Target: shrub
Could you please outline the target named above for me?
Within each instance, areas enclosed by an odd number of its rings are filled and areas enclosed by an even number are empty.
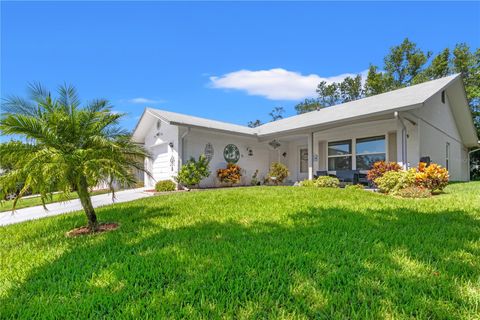
[[[375,183],[375,179],[382,177],[386,172],[393,171],[399,171],[403,168],[397,163],[395,162],[391,162],[379,161],[374,163],[372,167],[368,172],[367,176],[368,180],[369,180]]]
[[[299,183],[299,186],[304,187],[316,187],[315,182],[315,180],[304,180]]]
[[[429,189],[431,192],[443,190],[447,185],[449,180],[449,175],[447,169],[440,166],[440,165],[433,163],[428,166],[427,167],[426,163],[420,162],[418,166],[416,175],[415,177],[416,181],[416,185]]]
[[[364,186],[360,184],[354,184],[356,185],[351,184],[353,185],[347,185],[346,184],[345,189],[350,190],[364,190]]]
[[[273,162],[271,165],[270,170],[266,179],[267,182],[269,182],[273,183],[277,185],[282,184],[289,174],[289,172],[288,168],[284,165],[278,162]]]
[[[403,171],[388,171],[382,176],[376,179],[375,183],[381,192],[394,194],[400,190],[411,186],[415,185],[415,181],[416,169],[411,169],[407,171],[401,170]]]
[[[174,179],[180,184],[191,187],[194,186],[198,186],[201,180],[202,180],[210,175],[209,166],[209,162],[205,155],[201,155],[197,162],[193,157],[184,164],[179,171],[178,176]]]
[[[173,181],[169,180],[161,180],[163,181],[158,181],[155,186],[155,190],[158,192],[173,191],[175,191],[176,187],[176,185]]]
[[[239,183],[242,175],[241,172],[241,168],[237,165],[232,163],[228,163],[226,168],[224,169],[218,169],[217,172],[217,176],[220,181],[220,182],[225,183],[232,185]]]
[[[252,186],[256,186],[260,185],[260,179],[259,181],[258,176],[259,170],[257,169],[252,176],[251,180],[251,184]]]
[[[404,198],[426,198],[431,196],[431,194],[430,190],[424,187],[420,186],[411,186],[399,190],[396,194],[397,195]]]
[[[333,188],[338,188],[340,183],[338,179],[334,177],[326,176],[321,176],[314,180],[314,183],[316,187]]]

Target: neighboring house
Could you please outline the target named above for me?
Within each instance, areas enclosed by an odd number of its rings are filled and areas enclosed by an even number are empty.
[[[317,170],[327,170],[332,173],[343,169],[368,170],[372,163],[379,160],[395,161],[407,168],[417,165],[421,158],[429,157],[431,161],[448,168],[452,180],[469,181],[469,169],[468,148],[478,147],[478,140],[460,74],[447,77],[374,96],[275,121],[253,128],[190,116],[156,109],[146,108],[133,133],[134,142],[143,143],[153,158],[145,160],[145,167],[152,173],[153,178],[145,176],[145,185],[151,187],[159,180],[170,179],[177,175],[180,166],[190,158],[205,154],[210,158],[211,176],[202,182],[203,186],[217,186],[216,169],[226,167],[227,161],[236,162],[244,170],[243,183],[248,184],[255,171],[259,169],[259,178],[266,175],[272,162],[280,162],[288,166],[290,173],[289,182],[311,179]]]

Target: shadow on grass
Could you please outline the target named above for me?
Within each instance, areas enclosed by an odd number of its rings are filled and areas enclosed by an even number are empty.
[[[121,227],[118,231],[81,239],[61,239],[71,245],[57,260],[32,270],[24,283],[10,290],[0,301],[0,317],[24,318],[45,317],[93,318],[108,317],[169,317],[216,318],[220,317],[269,318],[288,317],[303,318],[384,318],[388,317],[459,318],[475,315],[475,301],[461,287],[479,280],[480,264],[474,258],[480,256],[479,247],[471,245],[480,237],[479,221],[463,211],[449,211],[427,214],[408,209],[384,210],[364,213],[337,207],[322,209],[311,207],[288,216],[288,223],[260,222],[242,223],[238,221],[201,221],[177,227],[169,226],[169,220],[180,214],[172,208],[161,205],[153,209],[142,206],[115,207],[102,209],[104,220],[120,221]],[[55,232],[62,232],[81,221],[79,216],[66,216],[54,226]],[[44,239],[46,247],[51,239]]]

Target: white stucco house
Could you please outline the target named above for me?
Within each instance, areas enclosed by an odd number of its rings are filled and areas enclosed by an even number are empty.
[[[448,168],[452,180],[465,181],[469,179],[469,148],[478,147],[479,143],[467,102],[462,80],[460,74],[447,77],[303,114],[290,117],[253,128],[150,108],[146,108],[133,133],[134,141],[144,145],[151,154],[151,159],[145,159],[145,165],[154,177],[145,176],[145,186],[152,187],[158,180],[173,179],[182,164],[190,158],[205,154],[210,158],[211,176],[202,182],[203,187],[219,185],[215,173],[218,168],[225,168],[228,159],[236,162],[244,170],[243,183],[248,184],[254,172],[258,169],[260,178],[266,175],[272,162],[280,162],[288,166],[290,173],[289,182],[311,179],[316,171],[323,170],[333,174],[338,170],[367,170],[374,161],[381,160],[394,161],[405,167],[416,166],[421,158],[428,157],[432,161]]]

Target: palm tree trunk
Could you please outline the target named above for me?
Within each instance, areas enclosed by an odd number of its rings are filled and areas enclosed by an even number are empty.
[[[96,215],[91,200],[90,195],[88,191],[88,184],[85,176],[81,176],[77,184],[77,191],[83,208],[88,220],[88,226],[91,231],[96,231],[98,224]]]

